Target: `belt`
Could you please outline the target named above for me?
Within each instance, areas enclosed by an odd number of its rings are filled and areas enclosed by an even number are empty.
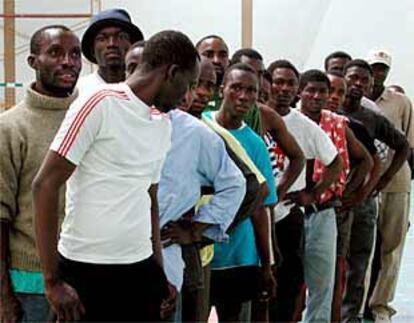
[[[326,202],[322,204],[316,203],[312,203],[311,205],[307,206],[305,206],[305,215],[309,215],[313,213],[319,212],[326,209],[332,208],[336,208],[342,206],[342,204],[340,200],[339,199],[335,199]]]

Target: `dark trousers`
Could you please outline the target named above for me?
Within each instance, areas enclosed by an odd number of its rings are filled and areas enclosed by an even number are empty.
[[[271,322],[288,321],[294,320],[294,315],[304,282],[303,254],[304,250],[304,215],[299,207],[294,207],[286,218],[276,223],[276,234],[278,245],[282,260],[280,266],[277,270],[277,284],[276,299],[272,299],[269,303],[269,317]]]
[[[207,322],[209,314],[210,308],[209,303],[210,281],[210,265],[206,265],[208,266],[203,267],[203,287],[199,289],[189,289],[185,286],[183,286],[181,291],[182,303],[182,322]]]
[[[358,206],[352,209],[353,219],[350,235],[348,261],[349,270],[348,271],[345,296],[343,301],[342,310],[342,320],[347,321],[355,318],[359,318],[359,311],[363,304],[365,288],[365,279],[374,242],[377,219],[377,206],[374,198],[369,198]]]
[[[260,281],[260,267],[256,266],[243,266],[229,269],[211,271],[210,296],[210,305],[215,306],[219,321],[222,322],[242,322],[242,317],[241,316],[243,303],[251,300],[257,297],[259,283]]]
[[[85,309],[85,314],[82,316],[81,321],[155,321],[160,321],[160,307],[162,299],[166,297],[167,293],[167,282],[163,270],[155,261],[152,257],[134,264],[108,265],[94,264],[78,262],[67,259],[61,256],[59,263],[59,268],[60,274],[63,280],[75,288]]]

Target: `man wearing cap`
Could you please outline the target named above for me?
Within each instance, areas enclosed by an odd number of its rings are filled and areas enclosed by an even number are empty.
[[[125,56],[130,46],[134,43],[144,39],[143,35],[140,29],[132,23],[130,16],[124,9],[109,9],[96,14],[92,19],[82,38],[81,45],[83,54],[90,62],[98,65],[98,70],[80,79],[78,83],[78,88],[81,95],[86,92],[93,90],[98,86],[107,83],[118,83],[125,80]]]
[[[408,227],[410,184],[411,175],[409,166],[406,161],[385,187],[381,190],[381,194],[378,223],[378,232],[381,242],[379,253],[380,257],[380,269],[373,287],[373,293],[368,302],[376,321],[389,322],[392,315],[397,312],[389,304],[394,297],[405,238]],[[411,103],[405,95],[394,92],[384,85],[391,66],[391,56],[386,51],[375,51],[370,53],[368,61],[373,71],[374,84],[371,98],[379,107],[386,118],[400,131],[405,134],[411,150],[414,146],[414,122]],[[389,165],[394,155],[394,151],[390,150],[387,157],[384,161],[384,169]]]

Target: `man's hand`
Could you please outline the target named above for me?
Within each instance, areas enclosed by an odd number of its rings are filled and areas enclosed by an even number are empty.
[[[161,319],[165,320],[166,319],[172,315],[175,309],[176,305],[176,301],[178,293],[177,290],[174,285],[173,285],[168,282],[168,286],[169,294],[162,302],[160,308],[160,315]]]
[[[18,322],[21,320],[22,312],[21,306],[13,290],[10,282],[6,282],[2,279],[1,285],[0,310],[0,322]]]
[[[363,189],[355,191],[347,196],[344,196],[341,202],[342,205],[339,209],[340,212],[344,211],[352,207],[356,206],[360,204],[366,200],[370,194],[371,193]]]
[[[315,193],[304,190],[293,192],[286,194],[285,200],[290,200],[296,203],[297,205],[302,206],[308,206],[316,202],[316,199],[314,194]]]
[[[375,187],[374,192],[378,192],[378,193],[382,191],[387,185],[389,183],[390,179],[386,178],[385,179],[383,175],[379,180],[376,186]]]
[[[259,288],[258,300],[261,301],[267,301],[271,298],[275,297],[276,291],[276,281],[271,268],[269,267],[265,267],[267,268],[261,268],[261,274]]]
[[[287,187],[284,185],[279,185],[277,188],[277,192],[278,200],[281,201],[285,200],[287,192]]]
[[[62,281],[57,282],[52,285],[46,285],[46,296],[53,310],[57,315],[58,321],[78,321],[85,312],[84,306],[83,306],[75,289],[68,284]]]
[[[190,221],[183,220],[178,222],[171,222],[166,224],[161,231],[161,241],[168,241],[163,245],[166,247],[172,244],[176,243],[182,245],[188,245],[201,240],[201,233],[194,229]]]

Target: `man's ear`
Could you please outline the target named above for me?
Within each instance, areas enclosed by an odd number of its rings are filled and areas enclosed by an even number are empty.
[[[37,69],[37,58],[34,54],[30,54],[27,58],[28,65],[35,70]]]
[[[176,76],[177,73],[179,69],[179,66],[177,64],[173,64],[169,66],[168,67],[166,71],[166,79],[169,80],[173,80]]]
[[[220,98],[222,99],[223,97],[224,85],[222,85],[224,84],[220,85],[218,93]]]

